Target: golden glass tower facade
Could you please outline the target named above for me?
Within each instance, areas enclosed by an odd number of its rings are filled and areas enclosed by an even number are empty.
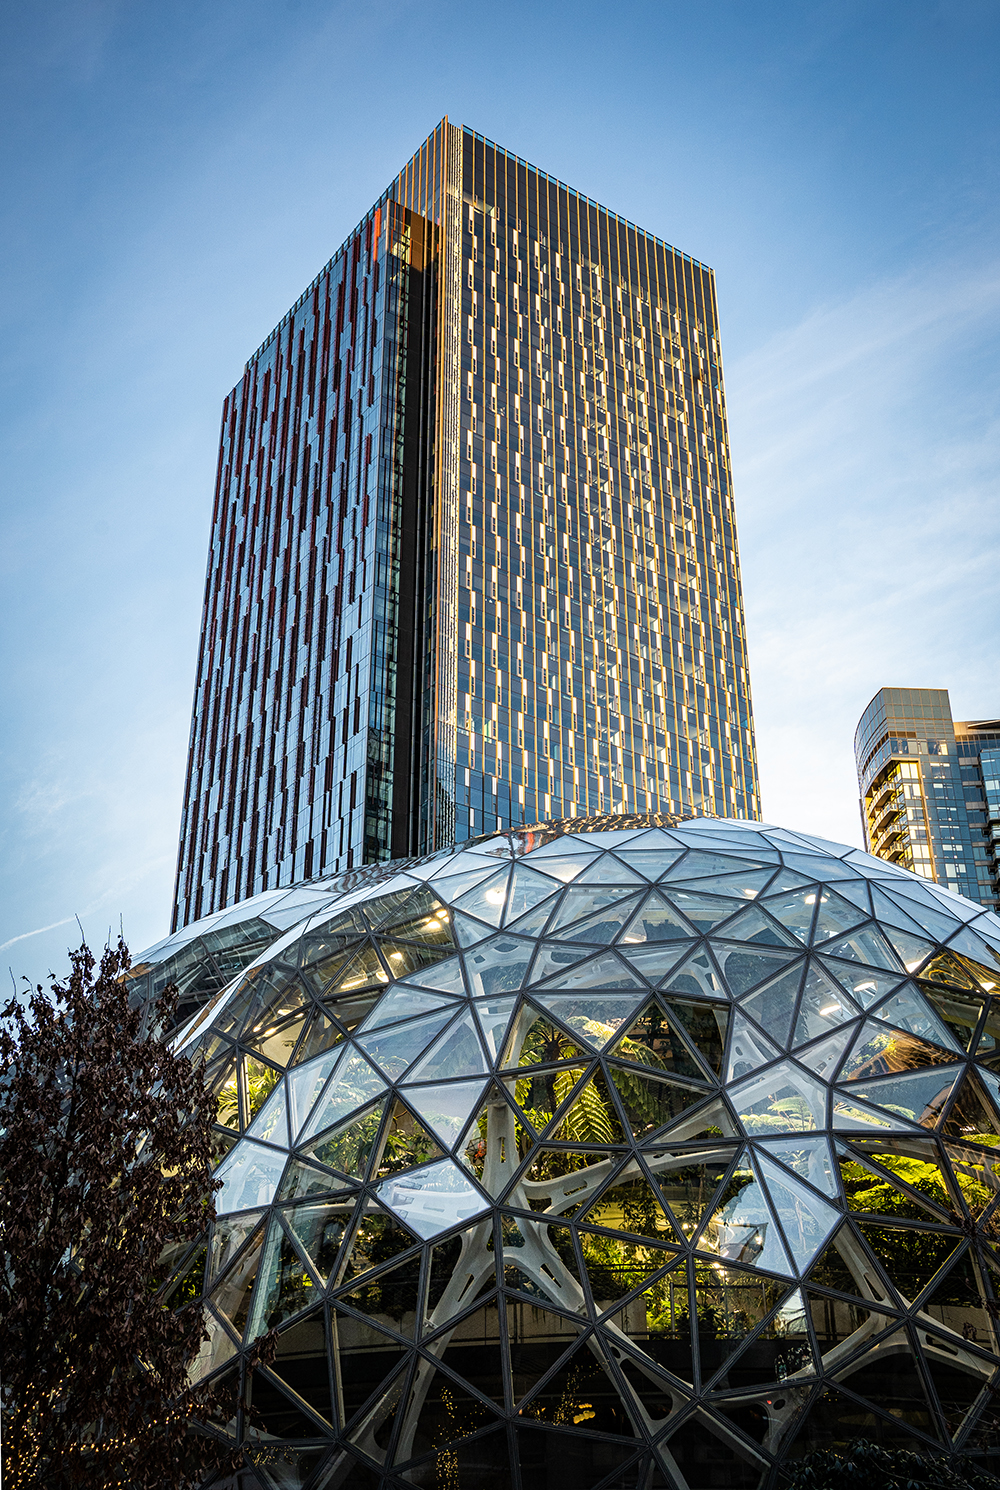
[[[653,811],[758,817],[759,803],[714,278],[710,269],[474,133],[443,121],[251,360],[225,406],[175,897],[174,927],[266,889],[548,818]]]

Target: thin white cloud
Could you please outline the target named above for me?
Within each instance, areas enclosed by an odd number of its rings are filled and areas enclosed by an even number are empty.
[[[924,273],[873,286],[839,305],[826,305],[730,367],[728,381],[751,665],[765,816],[856,843],[860,833],[852,747],[857,717],[873,693],[882,685],[949,687],[956,717],[983,717],[1000,709],[995,664],[1000,527],[996,494],[999,459],[994,361],[986,350],[1000,322],[1000,277],[994,268],[940,265]]]

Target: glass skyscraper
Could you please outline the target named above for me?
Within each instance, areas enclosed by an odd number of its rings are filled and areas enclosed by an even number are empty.
[[[992,909],[1000,909],[1000,720],[953,722],[947,689],[882,688],[861,715],[854,740],[865,841],[871,853],[896,863]]]
[[[367,863],[426,852],[511,825],[600,813],[662,812],[758,817],[758,791],[713,271],[477,135],[443,120],[249,362],[224,411],[176,884],[174,928],[260,891]]]

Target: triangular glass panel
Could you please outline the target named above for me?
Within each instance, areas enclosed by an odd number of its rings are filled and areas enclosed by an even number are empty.
[[[467,1010],[441,1035],[411,1070],[411,1080],[423,1082],[483,1074],[487,1074],[489,1068],[485,1056],[476,1021],[471,1009]]]
[[[1000,951],[982,935],[978,934],[980,930],[985,933],[988,928],[985,922],[977,922],[975,928],[964,927],[950,938],[949,949],[960,953],[976,964],[980,971],[977,975],[977,980],[984,978],[995,980],[1000,970]]]
[[[946,1049],[962,1051],[966,1047],[958,1043],[942,1021],[932,1010],[915,985],[909,983],[873,1011],[873,1018],[906,1031]]]
[[[884,1132],[895,1131],[920,1131],[916,1124],[912,1124],[897,1113],[888,1113],[855,1100],[855,1093],[852,1089],[849,1095],[837,1092],[833,1093],[832,1126],[835,1130],[848,1132],[859,1129],[878,1129]]]
[[[922,1378],[908,1333],[901,1329],[877,1343],[872,1350],[837,1377],[845,1386],[895,1418],[936,1439],[935,1415],[931,1412]]]
[[[665,989],[676,993],[719,998],[728,996],[728,990],[724,985],[715,964],[707,953],[703,951],[694,953],[665,978],[661,986]]]
[[[863,918],[867,919],[871,914],[871,902],[868,883],[864,878],[860,877],[854,880],[841,880],[837,882],[837,893],[865,913]]]
[[[479,1021],[485,1041],[489,1061],[498,1060],[503,1046],[504,1038],[517,997],[512,996],[498,999],[486,999],[478,1001],[475,1006],[475,1013]]]
[[[740,901],[679,889],[668,884],[663,887],[669,897],[670,902],[699,933],[707,933],[723,922],[729,920],[740,908]]]
[[[559,918],[554,921],[550,930],[559,940],[598,945],[607,945],[621,935],[638,902],[638,898],[634,895],[616,905],[610,905],[564,930],[554,930]],[[568,890],[567,897],[574,892]]]
[[[775,873],[775,866],[770,866],[763,869],[749,869],[739,872],[688,880],[683,879],[671,882],[682,888],[695,890],[699,892],[731,896],[740,900],[753,900],[768,886]]]
[[[886,939],[876,927],[869,926],[840,939],[824,943],[824,954],[854,962],[873,968],[897,972],[899,965]]]
[[[899,930],[882,922],[884,934],[894,948],[908,973],[915,973],[922,968],[934,951],[934,945],[926,941],[923,937]],[[934,976],[932,972],[927,976]]]
[[[969,1070],[958,1088],[956,1096],[942,1130],[944,1135],[950,1138],[981,1143],[994,1147],[1000,1137],[1000,1123],[995,1112],[982,1087]]]
[[[358,1053],[348,1050],[341,1060],[296,1142],[300,1144],[337,1123],[383,1091],[387,1085],[379,1073]]]
[[[357,1037],[359,1046],[390,1080],[398,1079],[407,1068],[426,1048],[453,1016],[455,1008],[454,1003],[444,1010],[418,1018],[410,1023],[394,1026],[387,1030],[368,1033]]]
[[[411,943],[420,943],[437,948],[454,949],[454,943],[449,929],[450,913],[447,907],[425,888],[419,891],[410,890],[402,892],[396,913],[388,913],[378,924],[379,937],[385,936]]]
[[[686,954],[688,949],[686,944],[674,942],[630,945],[620,939],[615,948],[629,966],[654,986],[661,983]]]
[[[276,1200],[281,1201],[297,1200],[339,1189],[343,1182],[337,1177],[316,1165],[294,1158],[287,1166],[277,1193]]]
[[[748,1135],[763,1137],[826,1127],[826,1086],[793,1062],[786,1059],[738,1084],[729,1094],[741,1123]]]
[[[631,911],[638,902],[634,890],[607,886],[582,886],[576,885],[564,892],[560,907],[550,926],[550,932],[562,930],[580,921],[588,921],[595,913],[611,907],[627,904]]]
[[[231,1219],[219,1219],[214,1223],[208,1255],[208,1283],[213,1284],[228,1267],[250,1236],[261,1222],[261,1214],[238,1216]]]
[[[869,1019],[862,1026],[852,1050],[841,1071],[839,1081],[868,1080],[873,1078],[954,1063],[955,1053],[953,1049],[943,1049],[907,1032],[897,1030],[881,1022]]]
[[[306,1156],[351,1177],[364,1178],[372,1155],[376,1148],[381,1121],[385,1110],[385,1102],[380,1100],[363,1112],[340,1123],[319,1141],[313,1143],[304,1151]]]
[[[725,928],[726,938],[756,945],[799,947],[799,942],[795,937],[767,916],[761,906],[748,906],[734,918]]]
[[[541,857],[537,850],[530,855],[532,867],[550,876],[563,883],[570,883],[592,863],[595,856],[590,854],[579,854],[569,855],[562,853],[549,857]]]
[[[372,1179],[381,1179],[444,1157],[444,1150],[428,1130],[398,1098],[393,1105],[383,1133],[380,1159],[372,1172]]]
[[[900,986],[902,974],[898,972],[891,975],[860,968],[856,965],[828,957],[824,955],[818,962],[836,981],[840,986],[848,992],[861,1008],[866,1009],[892,991]]]
[[[412,1339],[416,1331],[418,1300],[419,1268],[408,1262],[368,1278],[363,1284],[340,1297],[341,1301],[386,1330],[390,1329]]]
[[[645,885],[645,878],[630,868],[622,861],[609,854],[605,854],[589,866],[579,877],[576,883],[580,885],[587,884],[612,884],[622,887],[633,887]]]
[[[934,1070],[917,1072],[898,1077],[883,1078],[877,1081],[860,1081],[851,1087],[851,1094],[885,1111],[896,1113],[908,1121],[931,1129],[939,1121],[960,1068],[939,1068]]]
[[[801,967],[796,967],[742,999],[740,1007],[781,1046],[787,1045],[796,1003],[801,975]]]
[[[713,1141],[718,1138],[741,1138],[742,1136],[726,1103],[720,1098],[694,1109],[670,1126],[661,1139],[669,1138],[672,1143],[690,1143],[705,1139]]]
[[[672,880],[682,878],[700,878],[728,873],[738,873],[750,868],[755,869],[761,867],[761,861],[757,859],[749,859],[697,849],[690,849],[681,862],[675,864],[668,878]]]
[[[661,994],[658,1000],[669,1016],[677,1017],[699,1054],[713,1071],[721,1075],[729,1012],[728,1006],[721,1003],[687,999],[671,994]]]
[[[244,1056],[242,1061],[244,1090],[248,1124],[259,1113],[270,1095],[280,1081],[281,1073],[276,1067],[250,1056]]]
[[[458,947],[465,948],[474,946],[487,939],[493,935],[495,928],[464,914],[458,910],[454,910],[451,915],[451,923]]]
[[[353,1192],[345,1192],[331,1200],[320,1203],[301,1204],[289,1207],[284,1212],[285,1222],[310,1261],[317,1274],[325,1284],[333,1274],[340,1248],[353,1217],[355,1196]]]
[[[750,950],[744,946],[724,943],[713,939],[710,945],[731,993],[737,997],[784,970],[792,963],[798,954],[783,950],[774,950],[757,946]]]
[[[501,933],[465,954],[465,965],[472,997],[493,997],[517,991],[522,985],[536,947],[535,941],[505,933]]]
[[[377,988],[389,982],[391,977],[383,965],[373,945],[369,944],[342,967],[334,977],[332,982],[322,990],[323,999],[335,999],[345,995],[353,995],[364,990]]]
[[[281,1083],[269,1096],[248,1130],[248,1136],[283,1147],[287,1148],[290,1142],[286,1108],[286,1097],[285,1084]]]
[[[649,892],[634,917],[619,939],[622,944],[662,943],[693,939],[694,932],[660,892]]]
[[[416,1233],[368,1199],[362,1210],[362,1215],[351,1240],[349,1253],[340,1280],[343,1284],[386,1263],[413,1247],[419,1239]],[[379,1189],[384,1190],[392,1181],[383,1181]]]
[[[271,1222],[260,1264],[247,1336],[250,1341],[274,1328],[286,1319],[308,1307],[317,1300],[317,1285],[275,1216]]]
[[[802,853],[788,853],[783,849],[782,854],[785,864],[796,870],[822,881],[835,881],[843,879],[853,879],[857,877],[857,868],[824,854]]]
[[[340,1363],[339,1373],[345,1422],[349,1425],[380,1384],[386,1386],[362,1420],[377,1443],[384,1416],[391,1417],[398,1405],[397,1388],[406,1377],[403,1372],[390,1383],[388,1379],[406,1357],[407,1347],[400,1341],[376,1329],[369,1319],[361,1320],[345,1312],[331,1310],[331,1352]],[[338,1473],[329,1479],[329,1490],[356,1490],[349,1476],[341,1481],[340,1475],[351,1463],[338,1454],[337,1465]],[[374,1490],[383,1482],[377,1476],[372,1482],[359,1478],[355,1481],[358,1490]],[[356,1361],[359,1367],[352,1370],[346,1363]],[[368,1369],[359,1369],[364,1361]]]
[[[592,1055],[573,1042],[559,1024],[555,1023],[551,1016],[529,1003],[525,1003],[507,1041],[501,1064],[506,1067],[546,1066],[569,1060],[588,1061]]]
[[[551,896],[515,920],[508,920],[505,929],[527,936],[537,936],[543,932],[559,899],[559,886]]]
[[[951,1331],[960,1332],[986,1350],[994,1350],[993,1329],[990,1323],[990,1313],[986,1304],[986,1294],[978,1278],[971,1250],[965,1250],[920,1302],[920,1312]],[[967,1327],[971,1325],[971,1331],[967,1333]]]
[[[646,1160],[682,1236],[697,1231],[708,1210],[736,1152],[735,1146],[720,1145],[720,1149],[704,1160],[692,1154],[689,1163],[684,1163],[671,1151],[647,1151]]]
[[[840,1064],[857,1031],[858,1023],[853,1023],[814,1043],[796,1049],[795,1056],[796,1060],[828,1082],[833,1079]]]
[[[800,890],[793,890],[781,895],[770,894],[764,901],[771,915],[776,917],[788,930],[793,931],[799,942],[808,943],[819,892],[817,885],[804,885]]]
[[[316,1009],[294,1054],[292,1065],[297,1067],[307,1062],[320,1053],[340,1043],[344,1038],[344,1033],[328,1016],[322,1009]]]
[[[649,881],[656,881],[676,864],[681,855],[681,850],[648,850],[619,848],[616,856]]]
[[[215,1177],[223,1183],[216,1196],[216,1211],[219,1216],[271,1204],[287,1157],[282,1152],[243,1138],[217,1169]]]
[[[401,1217],[409,1227],[426,1240],[487,1209],[486,1199],[468,1177],[466,1172],[449,1158],[423,1168],[385,1179],[377,1187],[378,1197],[389,1209]]]
[[[457,909],[496,928],[499,928],[507,903],[507,893],[510,868],[505,866],[464,894],[453,903]]]
[[[868,909],[862,910],[841,895],[830,889],[824,888],[820,895],[812,937],[813,944],[817,945],[828,941],[857,925],[869,919]]]
[[[637,1001],[635,994],[622,996],[594,994],[575,996],[541,992],[535,996],[538,1003],[550,1011],[571,1029],[576,1030],[588,1046],[602,1050],[622,1028],[634,1013]]]
[[[507,1080],[503,1082],[530,1128],[539,1133],[547,1128],[557,1110],[565,1104],[588,1068],[582,1066],[569,1068],[565,1067]],[[489,1117],[486,1109],[480,1118]],[[559,1134],[551,1135],[558,1139]]]
[[[966,960],[946,950],[939,953],[920,969],[921,977],[955,988],[977,992],[981,989],[978,981],[972,974]]]
[[[241,1337],[248,1318],[252,1291],[255,1283],[262,1249],[264,1233],[262,1229],[251,1244],[208,1295],[214,1307],[233,1328],[236,1334]]]
[[[814,960],[810,965],[804,983],[800,1008],[793,1039],[793,1046],[805,1044],[828,1032],[835,1030],[857,1017],[859,1009],[821,969]]]
[[[550,1140],[580,1144],[622,1144],[626,1139],[614,1104],[602,1075],[596,1073],[574,1092],[568,1106],[562,1111],[556,1126],[548,1136]]]
[[[446,902],[453,903],[463,894],[496,873],[496,865],[487,860],[473,867],[464,869],[462,872],[436,876],[429,882],[432,889]]]
[[[577,964],[591,954],[591,948],[562,942],[540,942],[528,983],[532,985],[542,982],[551,976]]]
[[[701,1347],[702,1375],[706,1378],[720,1355],[723,1368],[712,1382],[713,1391],[748,1391],[772,1382],[780,1383],[784,1391],[799,1391],[818,1373],[807,1324],[808,1309],[801,1290],[797,1289],[787,1293],[779,1308],[756,1333],[749,1344],[742,1346],[723,1335],[716,1343],[704,1340]],[[724,1401],[716,1401],[716,1410],[746,1432],[754,1420],[745,1416],[746,1406],[735,1403],[728,1407]],[[761,1291],[761,1280],[755,1280],[756,1289],[742,1288],[739,1293],[755,1302],[753,1294]],[[708,1293],[709,1308],[716,1302],[713,1293]],[[716,1308],[711,1311],[717,1320],[721,1312]],[[737,1307],[745,1301],[740,1296]]]
[[[609,1073],[616,1088],[634,1137],[641,1139],[648,1138],[702,1100],[705,1094],[645,1074],[634,1068],[609,1065]]]
[[[873,885],[872,892],[878,918],[882,915],[879,908],[891,905],[903,908],[910,919],[937,941],[945,941],[954,930],[954,919],[942,910],[906,894],[907,885],[884,890]]]
[[[619,1058],[657,1071],[702,1079],[705,1073],[699,1063],[695,1061],[683,1039],[661,1005],[654,999],[644,1007],[627,1032],[619,1038],[611,1052]]]
[[[504,915],[504,924],[518,920],[553,895],[557,888],[547,876],[537,873],[522,861],[514,864]]]
[[[802,1136],[794,1139],[769,1139],[762,1142],[761,1146],[770,1157],[831,1198],[838,1199],[840,1194],[836,1170],[828,1139]]]
[[[734,1081],[779,1058],[782,1052],[737,1009],[733,1014],[726,1078],[727,1083]]]
[[[383,995],[358,1028],[358,1036],[364,1032],[381,1028],[413,1018],[418,1015],[445,1009],[454,1011],[456,1007],[454,1000],[400,983],[394,986]]]
[[[463,977],[461,960],[456,956],[452,956],[434,965],[416,972],[407,979],[408,983],[424,989],[460,995],[466,995],[466,989]]]
[[[212,1310],[204,1305],[202,1310],[204,1335],[188,1368],[187,1386],[193,1386],[221,1367],[235,1355],[239,1347],[239,1341]]]
[[[646,986],[613,952],[608,951],[578,964],[556,976],[548,978],[545,985],[548,990],[596,988],[606,989],[621,988],[634,988],[643,992]]]
[[[894,898],[890,899],[877,885],[871,885],[872,901],[875,917],[883,927],[892,927],[923,940],[923,928],[912,919]]]
[[[933,1145],[927,1145],[932,1157],[916,1157],[910,1146],[919,1150],[920,1140],[909,1140],[906,1155],[876,1149],[871,1140],[857,1139],[854,1150],[839,1144],[839,1165],[848,1207],[851,1211],[919,1221],[950,1219],[954,1225],[958,1219]]]
[[[768,900],[782,892],[794,889],[803,888],[810,884],[810,877],[786,868],[781,868],[768,887],[769,891]]]
[[[718,1256],[722,1261],[746,1265],[791,1277],[794,1270],[764,1192],[751,1165],[748,1151],[744,1152],[724,1189],[714,1202],[712,1212],[694,1243],[698,1249]]]
[[[484,1088],[482,1080],[442,1084],[429,1087],[407,1087],[402,1090],[409,1103],[447,1147],[452,1147],[459,1139],[483,1094]]]
[[[841,1219],[841,1213],[826,1201],[804,1186],[786,1170],[762,1153],[759,1157],[760,1167],[773,1209],[777,1215],[796,1266],[801,1274],[807,1270]]]
[[[630,1174],[616,1183],[612,1183],[575,1219],[591,1225],[650,1239],[662,1243],[677,1243],[680,1238],[664,1207],[659,1193],[644,1175]],[[656,1265],[669,1260],[665,1257],[657,1261]]]
[[[243,1043],[259,1053],[269,1062],[283,1068],[288,1065],[297,1040],[306,1022],[309,1010],[303,1010],[294,1017],[279,1024],[267,1024],[259,1034],[249,1037],[243,1036]]]

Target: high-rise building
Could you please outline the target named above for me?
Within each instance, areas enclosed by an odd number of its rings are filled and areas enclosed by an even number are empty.
[[[947,689],[882,688],[861,715],[855,736],[855,750],[865,839],[871,853],[898,864],[992,909],[1000,907],[1000,720],[953,722]]]
[[[419,853],[518,823],[596,813],[650,811],[757,817],[756,768],[713,271],[472,132],[443,120],[249,362],[224,409],[175,897],[174,927],[263,890],[370,862]]]

